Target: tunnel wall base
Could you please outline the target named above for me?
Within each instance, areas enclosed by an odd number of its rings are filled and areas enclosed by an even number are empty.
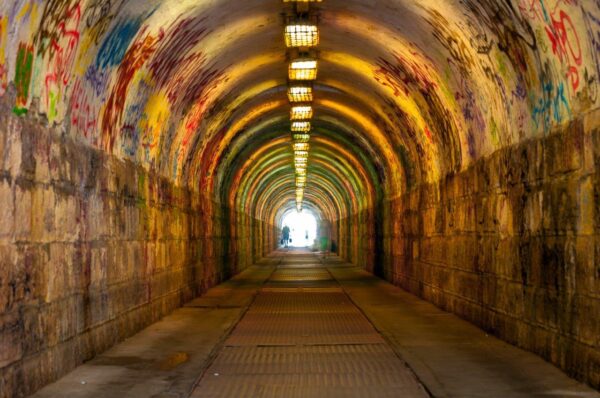
[[[10,111],[5,101],[0,109],[0,397],[22,396],[29,394],[167,314],[201,292],[252,264],[260,253],[269,253],[274,242],[253,237],[273,235],[271,227],[241,214],[227,214],[228,210],[187,189],[176,187],[170,181],[142,168],[71,140],[31,118],[19,118]]]
[[[453,312],[508,342],[536,353],[578,379],[600,388],[600,172],[600,111],[596,111],[557,129],[544,138],[528,140],[518,145],[501,150],[477,162],[466,170],[434,184],[421,186],[384,206],[384,239],[380,242],[381,264],[373,265],[363,261],[369,254],[345,254],[361,266],[381,268],[386,279],[446,310]],[[363,223],[357,230],[365,230],[373,218],[356,216],[350,222]],[[347,235],[340,241],[352,241],[356,235],[350,228],[340,228]]]

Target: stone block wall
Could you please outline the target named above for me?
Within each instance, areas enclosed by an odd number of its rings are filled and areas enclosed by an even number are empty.
[[[169,181],[132,163],[120,160],[65,137],[29,117],[17,118],[5,104],[0,104],[0,397],[24,396],[65,374],[73,368],[155,321],[220,281],[240,271],[273,247],[271,241],[253,238],[254,230],[269,231],[273,228],[249,217],[228,210],[188,189],[175,186]]]
[[[473,323],[508,342],[538,354],[578,379],[600,389],[600,111],[595,111],[553,131],[546,137],[529,140],[502,150],[478,161],[466,170],[434,184],[419,186],[398,199],[386,203],[382,208],[383,238],[379,246],[380,255],[379,274],[401,287]],[[362,253],[343,253],[358,264],[370,266]],[[353,216],[355,222],[372,223],[368,218]],[[350,240],[357,233],[346,230],[350,237],[340,239]]]

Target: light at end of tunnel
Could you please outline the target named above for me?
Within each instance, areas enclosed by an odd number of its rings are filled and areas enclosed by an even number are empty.
[[[295,170],[296,175],[299,176],[306,176],[307,172],[307,171],[306,167],[302,168],[297,166]]]
[[[293,134],[293,141],[296,142],[305,143],[309,142],[310,138],[310,134]]]
[[[319,45],[319,33],[318,28],[316,25],[303,21],[299,21],[286,26],[285,31],[285,42],[287,47],[313,47]]]
[[[297,132],[306,133],[310,131],[311,127],[311,123],[308,121],[294,121],[296,122],[292,122],[291,129],[292,132]]]
[[[289,79],[292,80],[306,81],[315,80],[317,77],[317,63],[316,59],[310,58],[301,58],[295,60],[290,63],[289,70]]]
[[[309,149],[309,144],[307,143],[294,143],[293,146],[294,151],[308,151]]]
[[[293,121],[310,119],[313,115],[313,110],[311,105],[298,105],[292,107],[290,113],[290,119]]]
[[[290,86],[288,90],[288,98],[290,102],[309,102],[313,101],[313,88],[307,85],[295,85]]]

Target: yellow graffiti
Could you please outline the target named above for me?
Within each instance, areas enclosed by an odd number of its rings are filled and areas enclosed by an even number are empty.
[[[170,114],[170,105],[167,96],[163,93],[159,91],[150,96],[145,105],[143,115],[139,122],[139,129],[141,132],[141,143],[145,150],[146,160],[156,158],[160,152],[160,140],[161,134],[165,125],[168,121]]]
[[[7,83],[7,77],[8,73],[7,68],[7,64],[5,54],[5,47],[7,40],[7,31],[8,19],[6,16],[2,17],[0,15],[0,96],[4,93]]]

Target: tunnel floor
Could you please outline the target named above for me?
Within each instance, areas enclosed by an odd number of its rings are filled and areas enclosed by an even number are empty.
[[[34,397],[253,397],[599,397],[597,392],[571,379],[559,370],[536,356],[489,336],[479,329],[335,257],[323,258],[307,251],[295,250],[279,251],[165,318],[78,368],[60,380],[37,392]]]

